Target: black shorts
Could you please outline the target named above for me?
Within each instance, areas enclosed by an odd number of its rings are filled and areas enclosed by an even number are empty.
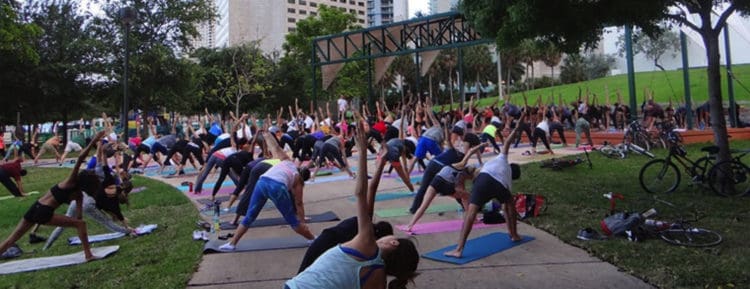
[[[451,183],[447,181],[443,178],[441,177],[436,175],[430,184],[430,186],[434,188],[439,195],[444,196],[450,196],[454,194],[455,194],[455,184]]]
[[[49,222],[52,218],[54,213],[54,208],[40,204],[37,200],[30,208],[25,214],[24,217],[25,220],[36,224],[45,224]]]
[[[481,207],[492,199],[497,199],[501,204],[511,200],[511,195],[507,188],[487,173],[480,173],[474,180],[470,199],[470,203]]]

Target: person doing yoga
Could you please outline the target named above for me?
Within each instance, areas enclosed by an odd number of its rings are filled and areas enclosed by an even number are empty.
[[[24,234],[36,224],[40,224],[53,226],[76,227],[81,241],[85,257],[87,261],[94,260],[98,258],[92,254],[88,240],[88,235],[86,227],[86,223],[82,220],[82,206],[78,207],[75,218],[53,213],[61,204],[68,204],[72,201],[81,202],[83,198],[82,191],[91,192],[97,191],[100,184],[98,177],[93,173],[89,171],[84,171],[79,174],[79,168],[94,145],[106,134],[102,131],[97,134],[94,139],[79,156],[76,163],[67,178],[54,186],[45,194],[37,200],[25,214],[15,229],[7,239],[0,244],[0,253],[4,252],[16,242]]]

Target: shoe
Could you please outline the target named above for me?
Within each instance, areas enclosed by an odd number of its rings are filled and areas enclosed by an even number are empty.
[[[9,259],[19,257],[23,254],[23,250],[20,249],[17,244],[13,244],[13,245],[0,255],[0,259]]]
[[[202,234],[200,230],[195,230],[197,231],[193,231],[193,240],[201,240],[202,238]]]
[[[226,240],[233,237],[234,236],[233,233],[228,233],[228,234],[221,236],[218,237],[218,239],[222,240]]]
[[[46,238],[41,236],[39,236],[35,234],[30,234],[29,237],[29,243],[32,244],[44,242],[46,241]]]
[[[222,211],[225,212],[229,212],[230,210],[230,208],[226,207],[228,208],[223,208]]]
[[[577,237],[578,239],[587,241],[590,240],[601,240],[602,236],[597,232],[590,228],[586,228],[579,230]]]
[[[234,251],[236,247],[230,243],[227,243],[219,247],[219,250],[222,251]]]
[[[210,237],[208,232],[206,231],[202,231],[201,234],[201,239],[204,241],[209,241]]]

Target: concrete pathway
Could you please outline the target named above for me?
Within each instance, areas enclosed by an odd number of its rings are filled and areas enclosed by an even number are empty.
[[[520,234],[534,236],[536,240],[462,266],[420,259],[419,274],[411,288],[652,288],[649,284],[620,271],[614,266],[591,256],[583,250],[566,244],[549,234],[520,222],[519,229]],[[204,255],[200,265],[188,284],[187,288],[282,288],[284,282],[295,275],[305,248],[269,251],[230,253]],[[336,182],[310,184],[305,187],[305,208],[307,213],[321,213],[332,209],[341,219],[356,215],[355,204],[347,199],[353,194],[354,180]],[[414,236],[421,254],[457,243],[458,232]],[[265,238],[283,236],[291,236],[295,234],[288,226],[252,228],[244,238]],[[520,155],[529,148],[523,146],[511,151],[511,161],[521,163],[551,158],[549,155],[527,156]],[[392,178],[384,178],[380,185],[379,192],[404,191],[406,186]],[[376,202],[376,210],[397,207],[406,207],[411,204],[412,198]],[[426,214],[422,222],[460,219],[460,212],[450,212],[442,214]],[[473,230],[470,239],[497,231],[507,232],[504,226]],[[316,234],[337,222],[309,224]],[[176,186],[185,181],[194,181],[195,177],[185,178],[159,179]],[[407,224],[411,216],[384,219],[395,225]],[[558,148],[555,157],[581,152],[572,148]],[[279,213],[272,209],[261,213],[260,217],[278,217]],[[435,204],[450,204],[456,202],[447,198],[436,198]],[[229,220],[234,215],[222,216],[222,220]],[[487,155],[484,159],[489,160],[494,155]],[[588,169],[585,165],[574,169]]]

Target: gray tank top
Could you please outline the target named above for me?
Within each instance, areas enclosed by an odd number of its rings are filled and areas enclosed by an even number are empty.
[[[340,137],[336,136],[333,136],[325,142],[325,143],[333,145],[337,147],[338,149],[341,145],[341,142]]]

